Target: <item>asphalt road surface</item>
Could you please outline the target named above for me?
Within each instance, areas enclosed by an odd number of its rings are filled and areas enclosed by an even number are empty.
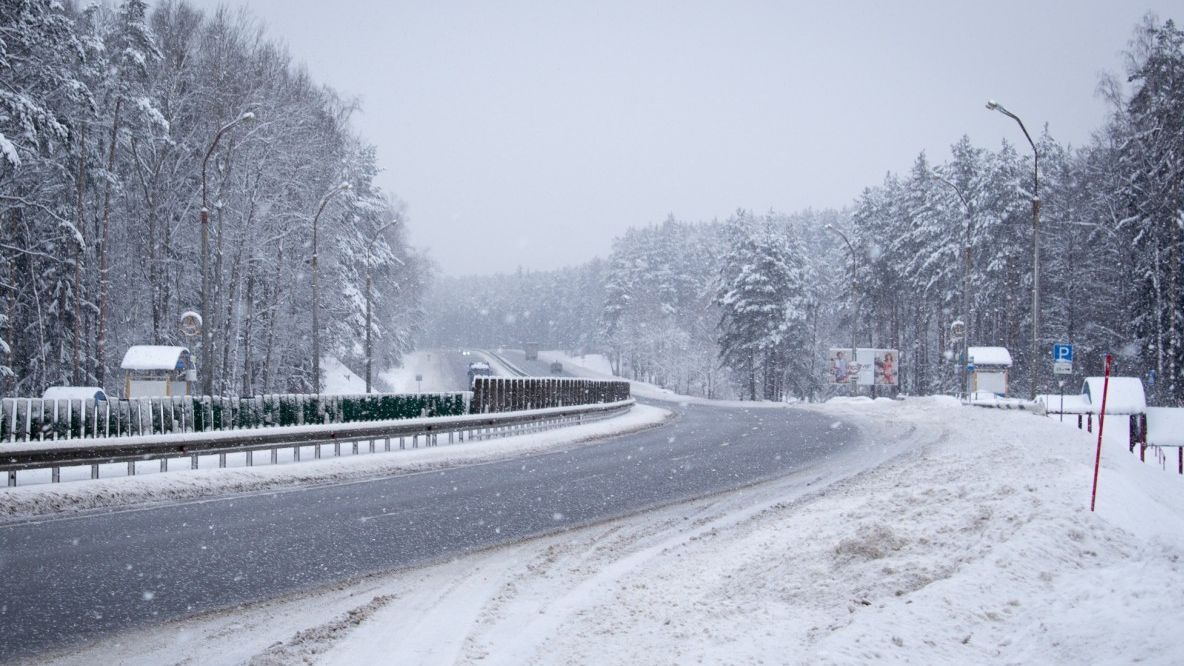
[[[808,411],[689,406],[675,408],[679,416],[668,425],[568,449],[502,461],[367,481],[4,525],[0,526],[0,660],[37,655],[171,619],[314,588],[364,574],[423,564],[469,551],[596,522],[777,477],[809,466],[858,438],[854,429]]]

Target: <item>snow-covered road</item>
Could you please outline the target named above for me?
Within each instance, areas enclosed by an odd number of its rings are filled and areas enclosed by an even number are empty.
[[[1180,663],[1184,656],[1171,621],[1184,601],[1184,479],[1128,454],[1118,427],[1104,454],[1098,513],[1087,511],[1093,449],[1089,434],[1029,414],[960,407],[938,399],[829,405],[816,409],[876,432],[877,442],[856,465],[850,459],[745,489],[569,532],[497,548],[430,567],[368,578],[354,584],[136,633],[61,659],[57,663],[389,663],[864,663],[874,660],[919,663]]]

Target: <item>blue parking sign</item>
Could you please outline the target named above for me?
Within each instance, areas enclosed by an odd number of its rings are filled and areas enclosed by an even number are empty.
[[[1070,344],[1054,344],[1052,349],[1054,362],[1064,362],[1073,363],[1073,346]]]

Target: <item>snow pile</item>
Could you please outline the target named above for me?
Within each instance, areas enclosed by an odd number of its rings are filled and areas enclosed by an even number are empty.
[[[772,482],[587,528],[487,551],[438,565],[331,587],[318,594],[256,605],[147,631],[69,657],[65,663],[155,663],[185,658],[204,663],[299,661],[320,664],[391,663],[585,664],[750,663],[1182,663],[1184,652],[1171,622],[1184,600],[1184,480],[1127,453],[1124,428],[1114,428],[1104,451],[1097,514],[1088,510],[1095,440],[1065,423],[1024,413],[961,407],[948,400],[839,403],[809,408],[860,425],[869,436],[864,446],[812,469]]]

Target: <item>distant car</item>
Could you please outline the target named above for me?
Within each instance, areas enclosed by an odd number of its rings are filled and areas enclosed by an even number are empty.
[[[489,376],[493,374],[490,366],[488,363],[481,361],[477,361],[469,363],[467,374],[470,386],[472,386],[475,378],[478,376]]]
[[[466,349],[461,351],[462,356],[466,356],[466,357],[471,355],[471,353],[470,351]]]
[[[62,386],[48,387],[43,394],[43,399],[50,400],[95,400],[96,402],[108,400],[107,396],[102,388],[98,387]]]
[[[563,372],[563,366],[561,362],[557,361],[553,361],[550,365],[550,373],[557,374]]]

